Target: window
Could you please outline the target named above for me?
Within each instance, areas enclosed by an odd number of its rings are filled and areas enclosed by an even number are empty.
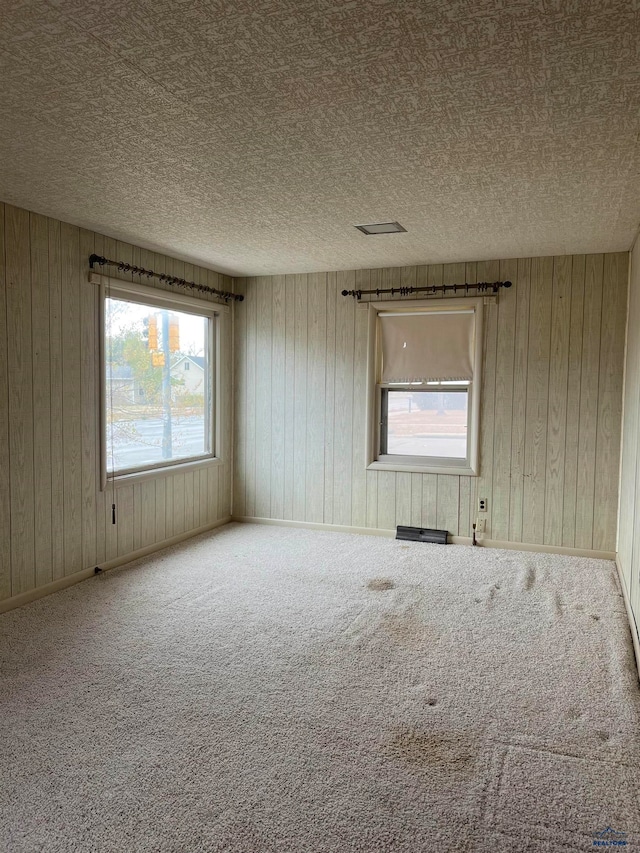
[[[220,451],[216,417],[219,409],[218,352],[220,313],[224,306],[213,306],[193,298],[101,277],[102,318],[103,388],[102,437],[103,487],[109,478],[141,477],[177,465],[201,465],[219,461]],[[192,360],[199,366],[195,374],[184,376]]]
[[[482,317],[483,297],[376,303],[369,304],[369,349],[370,363],[368,389],[369,403],[367,466],[374,469],[476,475],[478,471],[478,435]]]

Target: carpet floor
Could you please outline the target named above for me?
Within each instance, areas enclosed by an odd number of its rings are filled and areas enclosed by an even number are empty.
[[[0,616],[0,849],[13,853],[40,851],[270,853],[373,853],[377,851],[575,851],[640,842],[640,695],[625,612],[612,563],[590,559],[402,542],[382,538],[275,527],[233,524]]]

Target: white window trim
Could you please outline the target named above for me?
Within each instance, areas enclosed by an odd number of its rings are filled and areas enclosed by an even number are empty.
[[[368,470],[445,474],[465,476],[479,476],[479,444],[483,333],[483,318],[484,296],[458,298],[372,302],[365,304],[368,312],[367,415],[366,419],[365,464]],[[432,312],[470,309],[475,311],[475,332],[474,377],[469,389],[469,420],[467,454],[467,460],[426,457],[385,456],[384,460],[379,459],[381,410],[381,397],[378,380],[380,371],[379,324],[378,313],[396,311],[404,313],[427,309]]]
[[[223,464],[225,449],[223,442],[224,401],[222,397],[222,361],[221,342],[225,333],[222,325],[229,321],[230,309],[227,305],[211,303],[183,294],[163,291],[156,288],[90,272],[89,282],[99,287],[100,433],[100,488],[104,492],[109,485],[147,481],[159,477]],[[212,319],[214,324],[214,333],[211,343],[210,361],[214,364],[213,392],[211,401],[212,443],[212,453],[205,456],[150,465],[139,471],[129,471],[121,473],[107,473],[107,444],[106,435],[107,413],[105,300],[110,297],[133,300],[161,308],[173,308],[177,310],[190,311]]]

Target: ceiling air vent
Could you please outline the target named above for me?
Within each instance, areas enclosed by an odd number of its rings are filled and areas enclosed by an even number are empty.
[[[382,223],[378,223],[353,226],[366,235],[371,235],[397,233],[406,232],[406,229],[397,222],[386,222]]]

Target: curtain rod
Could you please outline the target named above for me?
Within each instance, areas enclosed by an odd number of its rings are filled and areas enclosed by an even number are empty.
[[[239,301],[243,301],[244,297],[242,294],[235,294],[227,291],[223,291],[185,279],[165,274],[158,273],[132,264],[110,260],[96,254],[91,254],[89,258],[89,265],[92,270],[94,265],[116,267],[119,271],[144,276],[148,278],[155,278],[167,284],[199,291],[199,292],[210,293],[227,301],[232,300]]]
[[[479,292],[489,292],[496,294],[501,287],[509,288],[513,285],[511,281],[497,281],[495,282],[487,282],[417,287],[412,286],[382,289],[358,290],[343,290],[341,295],[355,297],[359,302],[363,295],[397,294],[402,296],[414,293],[431,293],[453,291],[454,295],[458,290],[464,290],[466,295],[469,289],[475,289]]]

